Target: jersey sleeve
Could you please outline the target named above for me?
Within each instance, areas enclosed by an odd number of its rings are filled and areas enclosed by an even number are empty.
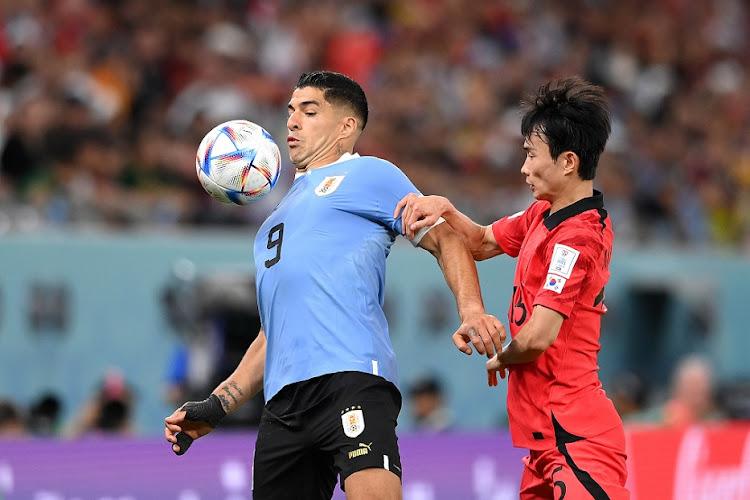
[[[534,218],[545,208],[539,203],[534,203],[524,211],[519,212],[496,221],[492,225],[493,235],[504,253],[512,257],[517,257],[520,251],[521,246]]]
[[[572,231],[564,233],[550,240],[545,250],[546,277],[541,287],[536,294],[533,305],[541,305],[556,311],[567,318],[573,309],[597,262],[597,256],[602,250],[593,238],[587,238],[585,233]]]
[[[396,166],[386,161],[373,159],[373,164],[367,166],[366,171],[362,172],[363,177],[359,194],[360,198],[357,204],[357,213],[371,220],[377,221],[388,227],[396,234],[402,234],[401,215],[394,220],[393,213],[399,201],[408,194],[412,193],[421,194],[407,176]],[[421,229],[410,241],[415,247],[424,235],[434,226]]]

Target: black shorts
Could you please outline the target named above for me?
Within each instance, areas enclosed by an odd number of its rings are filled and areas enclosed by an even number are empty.
[[[361,372],[339,372],[318,377],[286,386],[265,405],[259,428],[253,467],[253,499],[328,499],[332,497],[338,474],[343,491],[345,479],[354,472],[369,468],[383,468],[391,471],[401,479],[401,464],[395,429],[402,402],[399,390],[390,382],[381,377]]]

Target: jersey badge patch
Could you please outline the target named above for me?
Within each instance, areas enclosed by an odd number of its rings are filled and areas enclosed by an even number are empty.
[[[350,438],[354,438],[360,435],[365,430],[365,422],[362,409],[358,407],[356,408],[348,408],[343,412],[341,416],[343,429],[346,436]]]
[[[560,244],[555,244],[554,248],[548,273],[556,274],[566,279],[570,278],[575,264],[580,254],[580,252],[568,246]]]
[[[318,186],[315,190],[315,194],[318,196],[324,196],[328,195],[332,193],[338,188],[345,176],[341,175],[342,176],[327,176]]]
[[[554,291],[559,294],[561,293],[565,284],[567,279],[557,275],[553,274],[548,274],[546,278],[545,284],[542,289]]]

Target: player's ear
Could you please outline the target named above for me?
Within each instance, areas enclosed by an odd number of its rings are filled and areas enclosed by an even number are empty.
[[[343,117],[342,122],[342,127],[341,134],[342,132],[342,137],[347,139],[353,136],[357,133],[358,128],[358,124],[357,120],[354,116],[348,115]]]
[[[563,161],[563,168],[566,175],[570,175],[577,172],[580,164],[580,159],[577,154],[571,151],[565,151],[559,156]]]

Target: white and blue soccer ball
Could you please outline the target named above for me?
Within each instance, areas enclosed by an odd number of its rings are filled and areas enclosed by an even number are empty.
[[[252,122],[244,120],[231,120],[217,126],[207,133],[198,147],[196,159],[196,172],[201,184],[208,194],[221,202],[239,205],[246,205],[256,202],[269,193],[279,178],[281,159],[279,149],[271,135],[262,127]]]

